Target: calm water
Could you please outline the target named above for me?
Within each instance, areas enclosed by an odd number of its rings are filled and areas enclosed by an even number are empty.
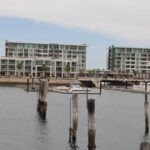
[[[48,93],[48,104],[47,117],[45,121],[41,120],[36,111],[37,101],[37,93],[28,93],[19,88],[5,87],[0,87],[0,150],[69,150],[68,142],[69,114],[69,100],[72,95],[67,95],[52,93]],[[96,120],[96,150],[139,150],[140,144],[144,139],[144,95],[140,94],[127,93],[123,92],[110,91],[106,91],[102,90],[102,95],[91,95],[88,97],[96,99],[96,110],[95,114]],[[78,109],[79,119],[78,126],[77,141],[78,145],[81,150],[87,150],[87,119],[86,98],[84,95],[80,95],[79,98]]]

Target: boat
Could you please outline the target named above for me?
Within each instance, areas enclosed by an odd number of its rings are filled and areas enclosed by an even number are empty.
[[[144,82],[140,82],[139,85],[133,85],[133,90],[145,91],[145,83]],[[147,91],[150,91],[150,83],[147,83]]]
[[[91,89],[82,87],[78,84],[71,84],[70,86],[70,90],[69,88],[68,92],[77,92],[90,91],[90,90]]]
[[[69,90],[69,87],[65,86],[57,86],[52,88],[54,89],[52,90],[60,90],[65,91]]]

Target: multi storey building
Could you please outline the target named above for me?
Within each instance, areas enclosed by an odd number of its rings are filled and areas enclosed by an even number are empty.
[[[65,66],[69,64],[70,70],[70,76],[74,77],[78,74],[80,70],[85,70],[86,68],[86,50],[87,46],[86,44],[76,45],[58,44],[52,43],[44,44],[36,43],[32,43],[12,42],[6,41],[5,50],[5,57],[1,57],[0,60],[0,65],[1,75],[4,75],[17,76],[19,71],[18,66],[17,68],[18,63],[21,63],[23,67],[21,71],[22,76],[27,76],[32,75],[30,76],[38,77],[41,75],[42,71],[42,64],[46,64],[47,68],[46,71],[46,75],[50,77],[55,76],[59,77],[63,77],[66,76]]]
[[[130,73],[136,72],[137,76],[140,78],[150,78],[150,49],[146,48],[138,48],[124,47],[120,47],[110,46],[108,52],[107,69],[112,71],[117,72],[122,71]]]

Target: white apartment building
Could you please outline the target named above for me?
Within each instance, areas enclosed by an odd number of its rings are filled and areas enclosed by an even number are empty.
[[[127,73],[133,74],[133,72],[136,72],[136,76],[140,78],[145,78],[149,79],[150,77],[150,49],[148,48],[140,48],[124,47],[120,47],[110,46],[108,50],[107,68],[107,69],[112,71],[115,72],[122,72],[120,71]]]
[[[21,71],[22,76],[26,77],[30,76],[37,77],[41,76],[42,70],[42,64],[46,64],[47,68],[44,74],[48,77],[56,76],[59,77],[65,77],[66,73],[65,69],[66,65],[69,65],[70,69],[70,76],[72,77],[76,77],[80,70],[85,70],[86,68],[86,51],[87,45],[85,44],[75,45],[48,43],[49,44],[33,43],[13,42],[6,41],[5,46],[5,57],[1,57],[0,60],[0,71],[2,76],[17,76],[19,72],[20,71]],[[18,69],[18,63],[22,63],[22,69],[20,70]]]

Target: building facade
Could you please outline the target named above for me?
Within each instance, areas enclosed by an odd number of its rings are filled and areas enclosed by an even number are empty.
[[[76,45],[59,44],[51,43],[46,44],[36,43],[32,43],[12,42],[6,41],[5,46],[5,57],[1,57],[0,60],[0,65],[1,75],[4,76],[17,76],[19,72],[20,70],[21,72],[22,76],[30,76],[37,77],[41,76],[42,70],[42,66],[44,63],[47,67],[45,73],[47,77],[53,77],[51,76],[60,77],[65,77],[66,73],[65,69],[66,65],[69,65],[70,71],[70,77],[74,77],[78,74],[80,70],[85,70],[86,68],[86,50],[87,46],[86,44]],[[18,69],[18,64],[20,63],[22,64],[22,68],[21,70]]]
[[[107,69],[112,71],[115,72],[123,72],[133,74],[135,73],[137,77],[142,78],[150,78],[150,49],[146,48],[138,48],[124,47],[120,47],[110,46],[108,50],[107,68]]]

